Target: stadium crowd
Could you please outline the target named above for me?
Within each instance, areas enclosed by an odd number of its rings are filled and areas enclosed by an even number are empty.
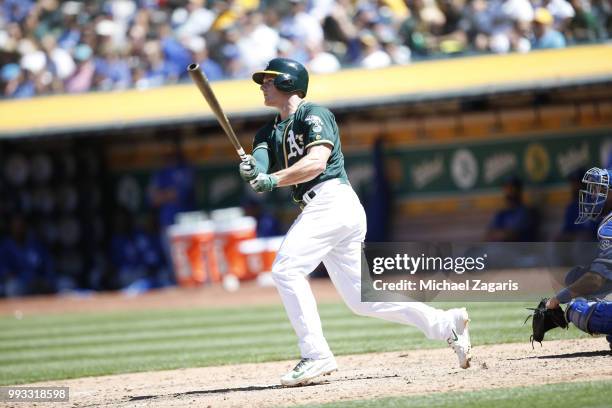
[[[338,0],[107,0],[68,1],[52,0],[1,0],[0,5],[0,85],[4,98],[25,98],[42,94],[153,87],[186,80],[186,66],[193,61],[198,62],[211,80],[244,78],[274,56],[285,56],[304,62],[313,73],[333,72],[344,66],[375,68],[396,64],[406,64],[413,60],[486,52],[527,52],[533,49],[558,48],[573,44],[608,40],[612,34],[612,0]]]

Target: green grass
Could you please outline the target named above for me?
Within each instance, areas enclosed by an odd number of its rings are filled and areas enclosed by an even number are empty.
[[[26,316],[19,320],[12,317],[0,317],[0,385],[18,384],[39,381],[131,372],[290,359],[298,357],[295,335],[281,306],[224,309],[209,309],[87,314],[44,315]],[[354,316],[343,304],[324,304],[319,307],[327,339],[337,355],[359,353],[445,347],[443,342],[429,341],[416,329],[375,319]],[[528,312],[524,308],[527,304],[511,303],[473,303],[468,305],[472,321],[471,326],[473,345],[528,341],[531,325],[521,325]],[[546,335],[548,339],[586,337],[584,333],[573,328],[568,331],[556,330]],[[436,304],[436,307],[448,308],[457,304]]]
[[[456,407],[469,408],[518,408],[522,407],[587,408],[606,408],[611,406],[610,393],[612,382],[608,381],[600,381],[596,382],[567,383],[539,386],[498,389],[473,392],[450,392],[419,396],[385,398],[373,400],[361,400],[315,405],[303,405],[298,408],[312,408],[316,407],[327,408],[435,408],[452,408]]]

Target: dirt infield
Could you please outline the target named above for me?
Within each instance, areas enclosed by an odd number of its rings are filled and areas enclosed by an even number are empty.
[[[450,349],[421,350],[344,356],[338,358],[340,371],[315,384],[296,388],[281,388],[278,382],[278,376],[293,365],[296,361],[185,369],[88,378],[40,383],[36,385],[58,385],[70,387],[71,403],[53,406],[89,407],[269,407],[394,396],[418,395],[450,391],[467,391],[576,381],[612,379],[609,348],[604,338],[544,342],[542,349],[538,344],[533,351],[529,343],[482,346],[474,349],[475,360],[472,368],[465,370],[457,368],[455,357]]]

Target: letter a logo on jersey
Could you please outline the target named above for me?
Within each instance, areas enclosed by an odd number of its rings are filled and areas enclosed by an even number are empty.
[[[303,155],[304,150],[303,143],[303,135],[295,135],[291,129],[288,134],[288,138],[287,139],[290,152],[287,156],[288,160],[299,155]],[[299,145],[302,144],[302,147]]]

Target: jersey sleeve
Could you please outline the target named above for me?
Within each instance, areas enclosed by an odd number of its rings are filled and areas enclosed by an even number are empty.
[[[273,133],[273,123],[271,122],[267,124],[257,132],[253,140],[252,154],[261,166],[260,171],[267,172],[275,166],[275,159],[273,147],[270,143],[270,138]]]
[[[260,129],[256,134],[253,140],[252,152],[258,149],[265,149],[270,150],[268,142],[270,132],[269,129],[269,124]]]
[[[338,130],[334,115],[328,110],[328,109],[316,106],[310,109],[305,118],[304,117],[305,131],[305,150],[316,145],[327,145],[333,148],[338,142]]]

